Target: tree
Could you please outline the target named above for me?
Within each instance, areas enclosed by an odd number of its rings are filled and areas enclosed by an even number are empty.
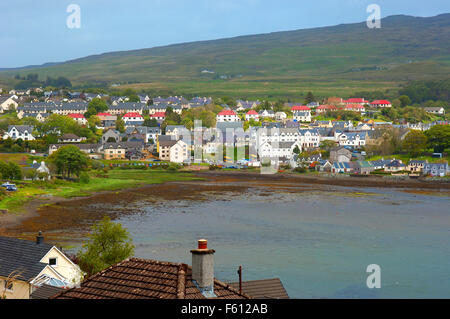
[[[88,109],[86,113],[85,112],[85,117],[88,118],[93,115],[95,115],[101,112],[104,112],[108,110],[108,106],[106,102],[102,99],[98,98],[93,98],[91,102],[88,105]]]
[[[92,226],[92,232],[90,233],[88,242],[84,244],[82,248],[77,255],[80,268],[90,276],[127,258],[131,257],[134,253],[134,247],[128,232],[121,224],[112,222],[109,217],[105,216],[102,221],[97,223]]]
[[[158,125],[158,123],[156,119],[152,118],[148,118],[144,119],[144,121],[143,126],[152,127],[157,127]]]
[[[305,100],[305,104],[308,104],[315,101],[315,98],[312,92],[308,92],[306,97]]]
[[[140,98],[135,94],[130,94],[132,95],[128,96],[129,100],[129,102],[140,102]]]
[[[411,100],[407,95],[403,95],[398,98],[399,99],[401,104],[400,105],[401,107],[405,107],[406,106],[411,105]]]
[[[411,157],[415,157],[421,154],[424,150],[426,148],[427,138],[424,133],[418,130],[411,130],[405,137],[402,143],[402,147]]]
[[[11,162],[6,163],[6,162],[1,161],[3,162],[0,162],[0,174],[2,178],[2,179],[21,180],[22,178],[22,172],[20,166],[15,163]]]
[[[296,145],[293,151],[294,153],[298,155],[299,153],[300,155],[300,150],[298,146],[299,145]]]
[[[63,146],[50,156],[49,158],[55,165],[59,174],[66,178],[70,178],[72,175],[79,176],[80,172],[88,167],[89,163],[89,159],[86,154],[82,152],[79,148],[73,145],[66,145],[68,146]]]
[[[430,129],[424,132],[428,140],[428,144],[427,142],[428,147],[433,148],[435,152],[439,152],[440,153],[449,148],[450,146],[450,126],[448,125],[435,125]]]
[[[117,129],[120,133],[124,133],[125,131],[125,124],[122,118],[121,117],[117,119],[116,124],[116,131]]]

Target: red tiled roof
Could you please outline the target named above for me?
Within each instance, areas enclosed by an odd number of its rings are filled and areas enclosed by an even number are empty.
[[[165,112],[155,112],[155,113],[150,116],[152,117],[165,117]]]
[[[138,258],[131,258],[118,263],[98,273],[83,281],[79,288],[74,288],[63,291],[50,299],[204,299],[206,298],[195,285],[192,280],[192,268],[185,264],[142,259]],[[220,281],[215,279],[214,284],[214,292],[219,299],[248,299],[251,297],[243,293],[239,295],[239,291]]]
[[[348,98],[350,99],[343,101],[346,103],[366,103],[367,101],[363,98]]]
[[[387,100],[375,100],[370,104],[391,104],[391,102]]]
[[[245,114],[252,115],[258,115],[258,113],[254,110],[250,110]]]
[[[221,115],[236,115],[236,113],[232,110],[223,110],[217,114],[220,116]]]
[[[310,111],[311,109],[309,107],[300,105],[295,105],[297,106],[293,106],[291,109],[291,111]]]
[[[111,114],[109,113],[98,113],[97,116],[111,116]]]
[[[69,117],[74,118],[85,118],[83,114],[73,113],[72,114],[68,114]]]
[[[123,118],[126,117],[142,117],[139,113],[135,112],[129,112],[125,114],[124,113]]]

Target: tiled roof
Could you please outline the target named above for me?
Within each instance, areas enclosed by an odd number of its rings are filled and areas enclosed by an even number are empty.
[[[370,104],[391,104],[391,102],[387,100],[375,100]]]
[[[236,115],[236,113],[232,110],[223,110],[217,114],[220,116],[225,115]]]
[[[242,292],[243,292],[257,299],[290,299],[282,283],[279,278],[274,278],[272,279],[256,280],[250,281],[246,281],[242,282]],[[239,288],[239,282],[234,282],[229,284],[232,287],[238,290]]]
[[[312,110],[307,106],[297,105],[295,107],[294,105],[291,109],[291,111],[308,111]]]
[[[51,285],[43,284],[43,285],[39,287],[30,295],[30,299],[49,299],[53,296],[64,290],[64,288],[52,286]]]
[[[82,282],[80,287],[66,290],[51,298],[53,299],[204,299],[206,298],[195,285],[192,280],[192,268],[185,264],[132,258],[123,261],[106,269]],[[245,294],[241,294],[235,289],[220,281],[214,280],[214,292],[218,298],[225,299],[236,299],[251,298]]]
[[[155,112],[155,113],[150,116],[152,117],[165,117],[165,112]]]
[[[76,113],[72,114],[68,114],[69,117],[74,118],[85,118],[84,115],[80,114],[75,114]]]
[[[14,271],[20,271],[21,273],[20,279],[28,281],[37,276],[47,265],[46,263],[41,263],[40,261],[53,246],[45,243],[38,244],[34,241],[23,240],[14,238],[4,237],[0,237],[0,276],[7,277]]]
[[[124,113],[123,118],[135,117],[142,118],[142,117],[139,113],[135,112],[129,112],[125,114]]]

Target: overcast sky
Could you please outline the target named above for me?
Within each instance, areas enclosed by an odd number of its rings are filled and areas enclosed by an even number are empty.
[[[380,5],[382,17],[397,14],[403,14],[426,17],[450,12],[450,1],[446,0],[302,0],[37,0],[0,0],[0,67],[13,67],[63,61],[95,54],[114,51],[138,49],[177,43],[280,31],[291,30],[365,21],[369,15],[366,11],[368,5],[374,3]],[[78,4],[81,10],[81,28],[68,28],[66,22],[71,13],[66,12],[70,4]]]

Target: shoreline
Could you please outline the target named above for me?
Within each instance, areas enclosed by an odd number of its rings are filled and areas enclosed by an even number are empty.
[[[46,238],[58,240],[65,237],[75,240],[78,235],[86,233],[88,229],[87,225],[100,219],[107,213],[112,219],[128,214],[133,214],[139,209],[133,206],[133,202],[144,201],[153,204],[162,204],[167,200],[191,200],[196,201],[209,200],[211,195],[229,193],[242,193],[251,188],[262,188],[265,192],[276,191],[281,191],[294,187],[298,187],[293,192],[305,192],[326,189],[327,186],[350,187],[403,188],[407,192],[437,192],[441,190],[450,191],[450,183],[440,183],[414,180],[410,181],[388,180],[377,177],[367,177],[363,178],[349,177],[334,178],[330,177],[287,174],[266,175],[253,172],[237,171],[202,171],[193,173],[195,177],[203,178],[200,180],[169,181],[156,184],[149,184],[117,190],[100,191],[88,196],[67,198],[51,196],[46,198],[36,198],[25,204],[22,213],[8,213],[0,215],[0,235],[34,239],[35,234],[40,230],[46,232]],[[90,207],[98,205],[110,207],[108,211]],[[128,208],[120,210],[114,209],[115,205]]]

